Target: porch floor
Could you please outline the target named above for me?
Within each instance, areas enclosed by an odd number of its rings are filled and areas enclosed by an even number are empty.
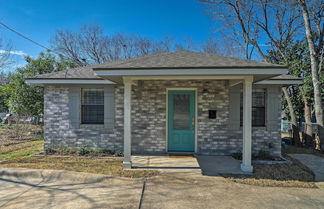
[[[163,172],[170,172],[189,173],[203,175],[212,176],[216,176],[220,174],[244,174],[240,168],[240,161],[236,160],[230,156],[201,156],[179,155],[165,155],[157,156],[137,155],[132,156],[133,169],[157,169]]]

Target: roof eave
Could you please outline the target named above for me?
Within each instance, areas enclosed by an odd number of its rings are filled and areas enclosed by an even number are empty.
[[[31,79],[26,79],[26,81],[24,81],[28,84],[35,85],[42,85],[61,84],[117,84],[109,80],[97,79],[76,79],[58,78],[59,79],[51,78],[30,78]]]
[[[123,71],[124,70],[157,70],[162,69],[160,70],[177,69],[221,69],[234,69],[238,68],[245,69],[255,68],[260,69],[274,69],[272,68],[281,69],[287,69],[287,66],[282,65],[278,65],[260,66],[247,66],[244,65],[240,66],[204,66],[184,67],[179,66],[175,67],[93,67],[92,69],[95,71],[117,70]]]
[[[137,75],[144,76],[148,76],[171,75],[272,75],[276,76],[277,75],[285,74],[289,71],[286,67],[284,68],[280,67],[280,68],[275,67],[269,68],[251,68],[245,69],[247,68],[236,67],[238,68],[206,68],[197,70],[196,68],[182,68],[184,69],[174,68],[162,69],[158,68],[152,69],[137,69],[139,70],[127,69],[123,70],[117,69],[94,69],[95,76],[139,76]]]
[[[301,79],[280,79],[282,80],[268,79],[270,80],[265,80],[257,82],[255,83],[257,84],[278,85],[301,85],[303,84],[303,80]]]

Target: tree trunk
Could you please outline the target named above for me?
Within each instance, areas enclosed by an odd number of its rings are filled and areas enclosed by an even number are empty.
[[[311,106],[308,101],[302,89],[300,87],[300,89],[302,96],[304,104],[304,114],[305,122],[304,126],[303,141],[305,145],[313,147],[314,145],[314,141],[312,136],[313,132],[312,130],[313,130],[311,118]]]
[[[292,102],[287,89],[286,87],[282,87],[282,90],[284,94],[285,99],[286,99],[290,116],[290,120],[292,128],[293,136],[294,140],[294,144],[297,146],[300,146],[301,144],[300,138],[299,135],[299,130],[298,126],[297,119],[293,106]]]
[[[321,96],[321,84],[319,78],[319,64],[317,58],[317,53],[315,47],[314,41],[312,37],[312,33],[309,14],[306,2],[305,0],[299,0],[299,3],[301,7],[304,21],[306,35],[308,43],[310,54],[311,65],[312,81],[314,89],[314,106],[316,119],[318,126],[319,133],[318,143],[320,143],[322,151],[323,149],[324,151],[324,130],[323,125],[324,127],[323,114],[323,106]]]

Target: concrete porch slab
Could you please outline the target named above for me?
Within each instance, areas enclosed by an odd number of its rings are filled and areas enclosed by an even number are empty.
[[[176,156],[171,155],[155,156],[151,156],[135,155],[132,156],[133,168],[136,169],[157,169],[164,172],[184,172],[186,173],[191,172],[202,175],[213,176],[217,176],[220,174],[247,174],[240,170],[240,161],[235,159],[230,156],[182,156],[184,155]]]
[[[192,176],[201,176],[201,170],[197,161],[195,157],[193,156],[171,156],[167,155],[157,156],[134,155],[132,157],[132,168],[135,169],[155,169],[160,171],[158,172],[170,174],[174,173],[187,176],[189,175]]]
[[[244,172],[243,172],[240,167],[240,161],[233,158],[234,157],[228,156],[197,156],[197,159],[201,169],[203,175],[212,176],[216,176],[220,174],[249,174]]]

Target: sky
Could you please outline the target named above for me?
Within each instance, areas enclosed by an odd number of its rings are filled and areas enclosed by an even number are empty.
[[[118,32],[132,33],[142,35],[149,38],[156,39],[161,39],[166,35],[173,37],[178,41],[185,39],[190,39],[194,42],[201,42],[215,34],[213,29],[214,25],[211,19],[206,13],[206,7],[196,0],[92,0],[90,1],[78,0],[0,0],[0,21],[30,38],[50,48],[50,40],[57,30],[66,29],[76,31],[84,24],[97,24],[103,27],[106,34]],[[1,26],[0,27],[0,37],[11,44],[15,52],[14,59],[16,67],[24,65],[23,56],[27,55],[35,57],[44,49],[22,38]]]

